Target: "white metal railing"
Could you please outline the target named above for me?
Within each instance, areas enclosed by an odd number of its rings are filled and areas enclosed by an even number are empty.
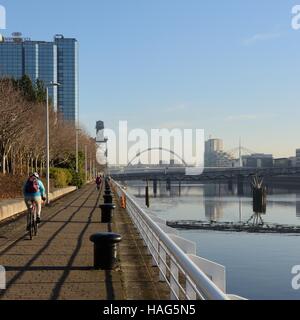
[[[119,197],[126,196],[126,208],[130,216],[145,244],[149,253],[152,257],[152,265],[159,267],[159,275],[160,281],[167,283],[170,289],[170,300],[221,300],[244,299],[238,296],[226,294],[226,284],[225,267],[216,263],[196,256],[196,244],[176,235],[176,230],[168,227],[165,221],[157,217],[149,212],[140,205],[134,196],[129,193],[118,183],[112,180],[112,184]]]

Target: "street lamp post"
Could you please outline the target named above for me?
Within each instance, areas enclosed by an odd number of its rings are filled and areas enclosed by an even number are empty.
[[[50,192],[50,138],[49,119],[49,87],[57,87],[61,85],[59,83],[51,82],[50,85],[47,86],[46,91],[47,98],[46,115],[46,169],[47,189],[46,187],[47,197],[46,203],[48,206],[50,202],[49,198]]]

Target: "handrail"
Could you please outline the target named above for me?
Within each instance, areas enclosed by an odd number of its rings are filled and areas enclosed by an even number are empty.
[[[145,242],[153,258],[153,263],[160,269],[160,279],[169,283],[172,299],[180,299],[183,295],[183,299],[225,300],[230,300],[230,296],[221,290],[196,264],[171,238],[169,234],[165,233],[160,227],[147,213],[136,200],[135,197],[128,193],[120,184],[115,181],[111,180],[119,196],[126,195],[127,210]],[[183,274],[186,282],[185,288],[180,283],[178,274],[179,270]]]

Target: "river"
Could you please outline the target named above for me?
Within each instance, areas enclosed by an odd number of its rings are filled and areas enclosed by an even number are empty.
[[[291,283],[294,276],[291,272],[293,266],[300,265],[300,235],[260,234],[191,230],[179,230],[180,235],[185,238],[196,242],[198,255],[224,265],[226,269],[227,283],[227,292],[239,295],[249,299],[300,299],[300,290],[294,290]],[[150,201],[152,211],[162,218],[168,220],[190,220],[234,222],[249,220],[253,213],[251,191],[249,186],[244,186],[244,193],[239,195],[236,186],[231,187],[226,184],[182,185],[180,190],[178,186],[172,185],[171,190],[167,190],[166,184],[159,184],[156,198],[152,193]],[[266,223],[274,223],[300,225],[300,190],[268,187],[267,213],[261,216]],[[144,201],[145,187],[140,183],[131,182],[128,187],[130,192],[136,196],[140,201]]]

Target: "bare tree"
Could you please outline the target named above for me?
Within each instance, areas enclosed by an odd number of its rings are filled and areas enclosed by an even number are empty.
[[[18,173],[22,175],[31,171],[41,171],[41,175],[45,164],[46,134],[45,126],[46,118],[46,103],[40,102],[29,101],[24,97],[24,93],[16,88],[12,80],[8,79],[0,79],[0,156],[1,170],[3,174],[9,173],[14,174]],[[75,155],[76,131],[75,123],[64,121],[50,106],[50,163],[60,167],[65,167]],[[79,135],[79,142],[82,152],[87,145],[89,159],[87,160],[90,168],[92,163],[96,163],[96,143],[83,128]]]
[[[32,104],[24,99],[20,92],[16,90],[12,83],[8,80],[4,81],[0,81],[0,115],[1,113],[0,122],[0,151],[1,159],[2,173],[6,173],[8,167],[7,164],[8,157],[13,147],[16,143],[18,139],[24,132],[28,126],[28,121],[32,112]]]

